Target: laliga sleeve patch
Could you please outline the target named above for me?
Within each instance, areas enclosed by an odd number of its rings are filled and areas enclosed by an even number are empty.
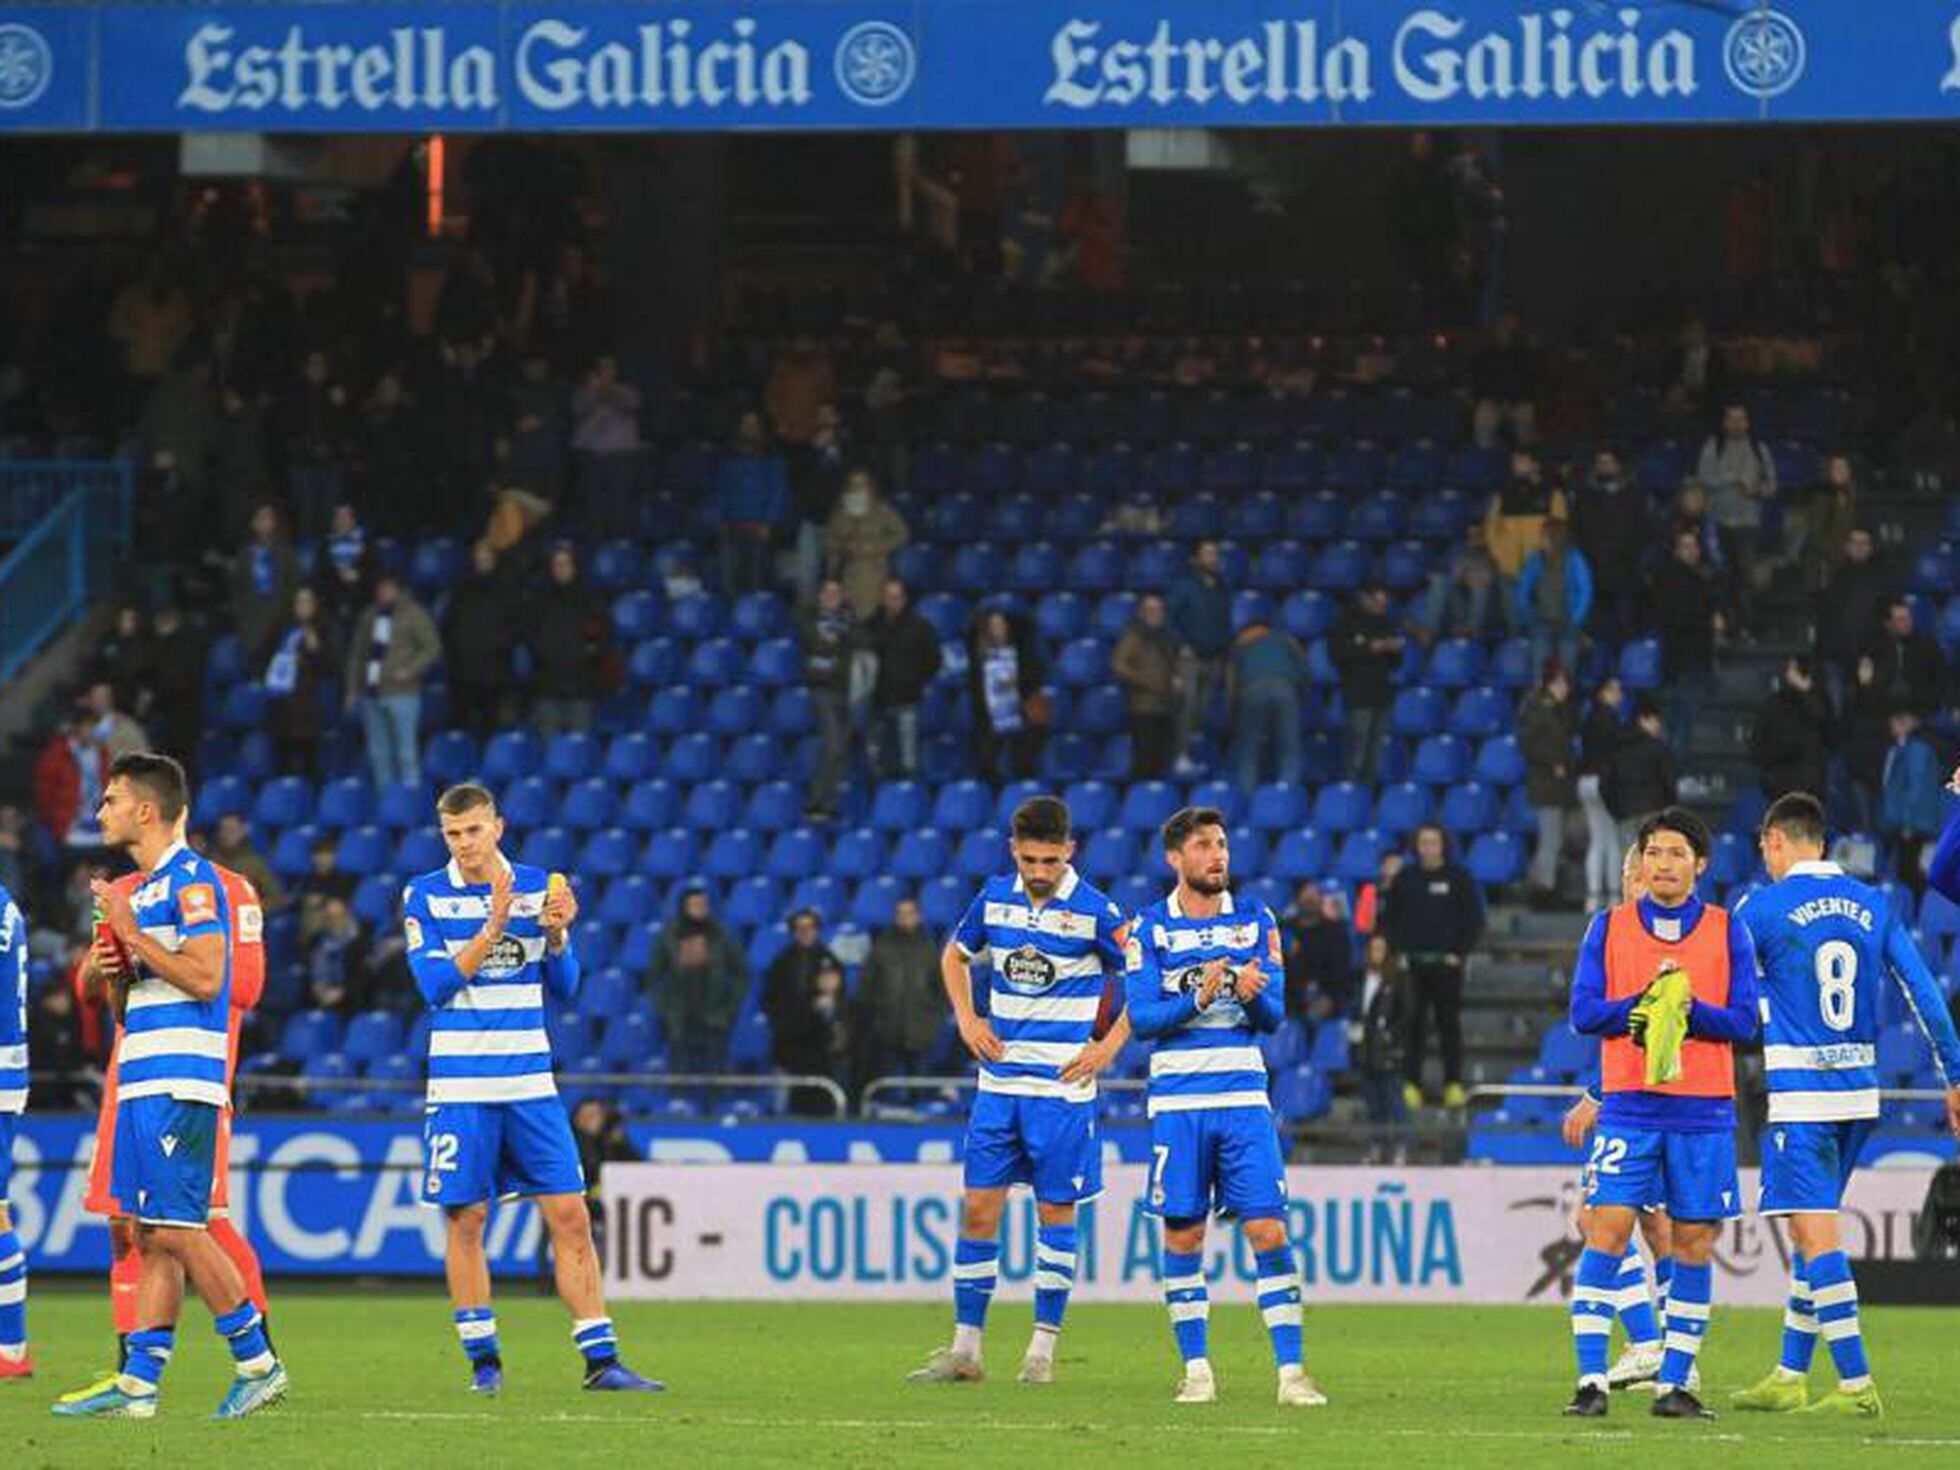
[[[178,892],[178,900],[181,922],[186,929],[216,921],[217,907],[214,887],[208,884],[197,883],[183,886]]]
[[[246,944],[257,944],[263,942],[263,909],[257,904],[248,904],[240,907],[237,920],[236,935],[238,942]]]
[[[411,951],[419,951],[423,946],[423,933],[419,920],[411,916],[404,919],[404,929],[407,946]]]
[[[1131,971],[1141,970],[1142,965],[1142,948],[1140,942],[1135,936],[1131,936],[1126,942],[1125,947],[1126,968]]]
[[[1283,964],[1283,956],[1280,936],[1277,928],[1268,928],[1268,952],[1271,962],[1277,965]]]

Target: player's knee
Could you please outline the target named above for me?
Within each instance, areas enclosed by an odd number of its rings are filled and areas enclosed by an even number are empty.
[[[125,1218],[117,1218],[110,1221],[110,1237],[112,1260],[120,1262],[138,1249],[138,1233],[134,1222]]]
[[[1180,1254],[1194,1253],[1202,1249],[1205,1235],[1205,1220],[1201,1218],[1194,1220],[1164,1221],[1164,1240],[1167,1249]]]
[[[545,1225],[555,1244],[589,1242],[591,1235],[591,1224],[589,1211],[583,1198],[569,1195],[549,1197],[538,1202]]]
[[[1254,1250],[1261,1253],[1284,1249],[1289,1244],[1283,1223],[1276,1219],[1266,1218],[1247,1220],[1244,1225],[1244,1232],[1247,1240]]]
[[[1712,1258],[1719,1235],[1719,1226],[1711,1222],[1690,1223],[1677,1221],[1673,1229],[1671,1254],[1677,1262],[1692,1266],[1706,1265]]]
[[[1037,1218],[1040,1225],[1047,1226],[1067,1226],[1075,1223],[1076,1207],[1073,1203],[1059,1203],[1037,1202]]]
[[[452,1242],[474,1245],[480,1244],[487,1220],[488,1210],[486,1205],[471,1205],[448,1211],[448,1233]]]
[[[970,1238],[992,1237],[998,1233],[1002,1209],[1002,1202],[987,1195],[968,1194],[963,1204],[962,1221],[962,1233]]]

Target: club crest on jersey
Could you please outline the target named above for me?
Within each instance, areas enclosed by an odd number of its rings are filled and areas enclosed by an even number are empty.
[[[1032,945],[1024,945],[1007,955],[1001,970],[1002,978],[1010,989],[1026,993],[1040,993],[1052,988],[1058,978],[1056,966],[1051,958]]]
[[[215,892],[211,885],[199,883],[186,885],[179,890],[179,902],[184,926],[189,927],[215,920],[217,913]]]

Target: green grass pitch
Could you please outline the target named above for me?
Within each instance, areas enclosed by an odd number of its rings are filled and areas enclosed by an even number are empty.
[[[38,1376],[0,1386],[0,1461],[10,1470],[47,1466],[410,1466],[452,1470],[589,1465],[673,1465],[712,1470],[752,1466],[1243,1465],[1566,1465],[1587,1456],[1718,1455],[1721,1466],[1827,1466],[1849,1457],[1909,1466],[1960,1463],[1960,1312],[1905,1308],[1867,1311],[1867,1331],[1890,1414],[1880,1426],[1725,1414],[1714,1425],[1653,1422],[1641,1396],[1620,1396],[1603,1426],[1573,1427],[1557,1414],[1571,1387],[1566,1317],[1548,1308],[1322,1307],[1307,1310],[1308,1365],[1334,1402],[1324,1410],[1281,1410],[1272,1401],[1272,1368],[1256,1313],[1247,1305],[1214,1306],[1211,1331],[1222,1402],[1202,1408],[1170,1405],[1177,1364],[1160,1308],[1080,1305],[1072,1311],[1051,1388],[1023,1388],[1012,1380],[1032,1317],[1025,1302],[997,1306],[989,1336],[990,1380],[974,1387],[912,1387],[902,1375],[948,1335],[949,1309],[933,1305],[622,1304],[616,1316],[631,1364],[670,1382],[666,1396],[603,1396],[581,1393],[566,1318],[556,1302],[513,1289],[498,1304],[509,1387],[496,1402],[471,1397],[443,1298],[429,1291],[275,1289],[273,1323],[295,1383],[287,1404],[243,1424],[209,1423],[229,1366],[201,1308],[188,1311],[157,1419],[148,1423],[55,1421],[47,1405],[109,1358],[105,1292],[48,1285],[30,1298]],[[1781,1317],[1772,1311],[1720,1310],[1702,1361],[1712,1405],[1773,1363]]]

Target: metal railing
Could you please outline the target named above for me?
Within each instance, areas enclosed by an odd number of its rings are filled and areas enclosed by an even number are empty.
[[[117,563],[129,548],[134,479],[132,466],[125,462],[0,462],[0,540],[15,539],[15,544],[0,561],[0,683],[5,681],[108,589]]]
[[[831,1118],[842,1119],[849,1115],[849,1099],[843,1088],[828,1076],[795,1074],[584,1072],[557,1073],[556,1080],[562,1092],[592,1088],[645,1088],[673,1092],[771,1092],[782,1094],[795,1090],[820,1093],[831,1106]],[[256,1094],[292,1094],[329,1101],[336,1095],[392,1092],[423,1094],[427,1085],[423,1078],[327,1078],[254,1073],[237,1076],[233,1089],[245,1100]],[[776,1113],[789,1112],[779,1103]]]
[[[867,1083],[860,1096],[860,1108],[863,1113],[869,1114],[878,1095],[905,1092],[972,1090],[978,1087],[978,1075],[921,1076],[904,1075],[878,1078]],[[1101,1092],[1143,1092],[1148,1086],[1147,1079],[1102,1077],[1096,1081]]]

